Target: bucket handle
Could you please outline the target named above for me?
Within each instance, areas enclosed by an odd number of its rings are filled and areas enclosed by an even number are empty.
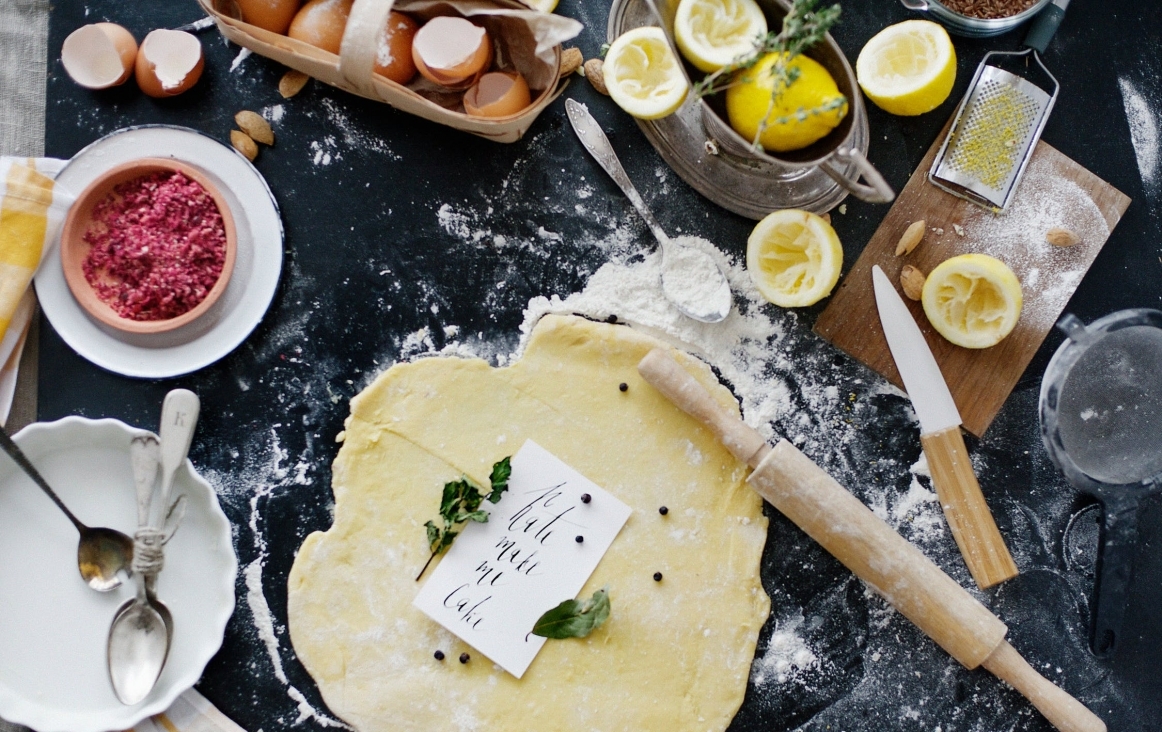
[[[896,193],[878,171],[858,149],[841,146],[835,150],[834,155],[821,163],[819,167],[840,186],[861,200],[872,203],[888,203],[894,200]],[[861,183],[848,177],[844,171],[834,165],[835,157],[845,162],[854,163],[859,175],[867,183]]]

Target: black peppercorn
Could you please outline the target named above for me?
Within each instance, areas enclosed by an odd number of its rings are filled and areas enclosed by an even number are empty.
[[[628,384],[624,382],[623,382],[621,383],[620,383],[618,388],[622,392],[627,392],[628,390]]]
[[[660,582],[663,578],[663,576],[661,572],[655,572],[653,576],[653,578],[656,582]]]
[[[470,656],[466,651],[459,656],[459,659],[462,664],[466,664],[470,660]]]
[[[610,314],[606,319],[607,322],[611,324],[615,324],[618,322],[618,318],[616,314]]]
[[[587,504],[591,502],[592,498],[590,494],[585,493],[580,496],[581,503]]]
[[[576,543],[581,544],[579,543],[583,543],[584,539],[585,538],[581,535],[577,535],[575,538]]]
[[[669,510],[667,506],[661,506],[658,510],[660,514],[664,516],[668,514]]]
[[[434,658],[438,661],[443,661],[446,655],[440,650],[436,650],[434,654]]]

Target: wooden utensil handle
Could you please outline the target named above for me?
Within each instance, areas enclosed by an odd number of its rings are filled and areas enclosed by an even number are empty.
[[[1106,732],[1106,725],[1100,718],[1076,699],[1037,673],[1007,641],[1003,641],[983,663],[985,668],[1008,683],[1030,701],[1054,727],[1063,732]]]
[[[785,439],[771,449],[754,430],[719,405],[702,386],[663,349],[654,349],[643,359],[638,368],[645,381],[711,430],[737,458],[758,466],[749,481],[756,491],[872,587],[956,659],[970,669],[982,664],[1023,693],[1061,732],[1104,732],[1105,725],[1079,702],[1037,674],[1003,639],[1008,628],[965,590]]]
[[[920,436],[934,486],[951,532],[974,579],[980,588],[984,589],[1016,576],[1018,570],[996,525],[973,470],[959,426],[955,426]]]
[[[653,349],[639,362],[638,369],[643,378],[684,412],[695,418],[708,428],[736,458],[755,468],[770,448],[765,439],[736,416],[729,413],[718,404],[704,387],[700,384],[663,349]]]

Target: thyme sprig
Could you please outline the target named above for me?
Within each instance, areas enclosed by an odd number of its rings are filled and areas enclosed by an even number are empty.
[[[719,93],[739,83],[749,82],[753,79],[746,73],[770,53],[779,53],[778,57],[769,70],[773,82],[770,102],[752,143],[756,149],[760,149],[759,140],[771,122],[769,118],[785,91],[800,78],[800,69],[791,65],[794,59],[815,44],[823,40],[840,17],[841,7],[837,4],[817,9],[820,0],[792,0],[792,6],[784,17],[781,31],[777,33],[772,31],[758,38],[752,51],[741,55],[730,64],[708,75],[694,86],[694,93],[698,97]],[[805,121],[808,117],[832,111],[846,105],[846,98],[840,97],[810,110],[799,109],[795,116],[799,121]],[[791,119],[785,115],[774,122],[782,125]]]

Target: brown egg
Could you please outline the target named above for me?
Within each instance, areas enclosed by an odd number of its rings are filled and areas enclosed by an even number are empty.
[[[288,37],[308,43],[328,52],[338,54],[349,14],[354,0],[309,0],[296,14],[287,32]]]
[[[204,69],[204,57],[200,41],[192,34],[181,31],[159,29],[151,32],[144,39],[136,55],[135,74],[137,83],[144,93],[155,98],[171,97],[186,91],[198,81]]]
[[[379,38],[376,63],[374,68],[375,72],[399,84],[407,84],[415,75],[417,70],[412,54],[413,39],[419,28],[419,24],[409,16],[395,11],[391,11],[386,25]]]
[[[430,20],[416,33],[412,46],[413,59],[420,74],[434,83],[453,89],[466,89],[476,83],[491,63],[493,55],[492,42],[486,30],[463,18],[452,16],[440,16]]]
[[[467,91],[463,100],[466,113],[470,116],[491,118],[508,116],[519,112],[531,104],[530,91],[526,81],[518,72],[491,72],[483,75],[477,84]]]
[[[300,0],[236,0],[244,22],[274,33],[285,34],[300,5]]]
[[[69,76],[80,86],[94,90],[112,87],[124,83],[132,73],[137,53],[137,44],[132,34],[121,26],[111,23],[103,22],[80,27],[65,39],[61,53],[61,62]]]

